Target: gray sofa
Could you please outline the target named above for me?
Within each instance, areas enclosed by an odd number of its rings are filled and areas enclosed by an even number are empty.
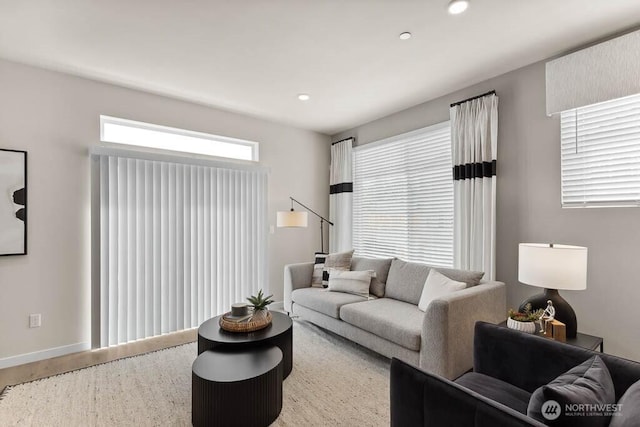
[[[284,267],[284,303],[286,311],[366,347],[389,358],[395,357],[422,369],[453,380],[472,368],[473,359],[472,353],[474,325],[476,321],[498,323],[506,319],[506,290],[503,282],[481,280],[482,273],[437,268],[438,271],[451,279],[467,283],[467,288],[432,301],[424,312],[417,307],[430,267],[423,264],[408,262],[397,259],[373,259],[353,257],[351,270],[376,270],[378,285],[383,284],[384,296],[378,291],[379,298],[370,299],[347,293],[333,292],[311,286],[314,263],[289,264]]]

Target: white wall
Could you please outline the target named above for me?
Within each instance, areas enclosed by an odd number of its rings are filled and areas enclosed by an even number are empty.
[[[0,148],[28,150],[28,256],[0,257],[0,359],[55,348],[90,342],[90,166],[88,149],[99,142],[99,118],[101,114],[260,142],[260,163],[272,169],[269,178],[269,220],[274,225],[276,211],[289,209],[288,196],[294,196],[325,215],[328,211],[329,140],[328,136],[238,114],[0,60]],[[319,244],[319,230],[310,227],[306,229],[277,229],[270,237],[269,281],[276,300],[283,300],[283,267],[284,263],[310,261]],[[29,313],[42,313],[42,328],[28,329]]]
[[[355,135],[358,145],[444,121],[449,119],[449,104],[495,89],[499,97],[499,129],[497,171],[497,279],[506,282],[508,287],[508,305],[516,308],[525,297],[538,293],[541,289],[519,284],[517,277],[518,243],[523,242],[552,242],[587,246],[589,250],[588,273],[588,288],[584,291],[560,291],[576,311],[579,331],[604,337],[604,351],[640,361],[640,318],[638,312],[640,295],[640,208],[562,209],[560,195],[560,125],[558,116],[549,117],[545,116],[545,74],[544,63],[540,62],[481,83],[336,135],[333,140]]]

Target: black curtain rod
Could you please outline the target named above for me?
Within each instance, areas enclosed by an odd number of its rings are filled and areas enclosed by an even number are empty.
[[[494,90],[488,92],[477,96],[471,97],[467,99],[457,102],[450,104],[450,107],[453,107],[469,101],[470,101],[490,95],[495,94],[496,94],[496,91]]]
[[[333,145],[352,139],[350,140],[355,140],[355,138],[353,137],[349,137],[344,139],[334,142],[333,141],[331,145]]]

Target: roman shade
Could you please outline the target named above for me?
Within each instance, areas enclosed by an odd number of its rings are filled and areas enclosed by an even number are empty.
[[[551,61],[546,64],[546,114],[550,115],[601,102],[640,93],[640,30],[639,30],[573,53]]]

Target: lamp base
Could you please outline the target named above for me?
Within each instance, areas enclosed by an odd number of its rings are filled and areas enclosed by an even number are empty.
[[[527,303],[531,304],[532,311],[540,308],[545,309],[547,306],[547,301],[551,300],[555,309],[555,318],[566,325],[566,338],[575,338],[577,333],[577,320],[575,312],[566,300],[559,294],[558,290],[552,289],[545,289],[543,293],[530,297],[522,302],[519,308],[520,312],[524,311],[524,308]]]

